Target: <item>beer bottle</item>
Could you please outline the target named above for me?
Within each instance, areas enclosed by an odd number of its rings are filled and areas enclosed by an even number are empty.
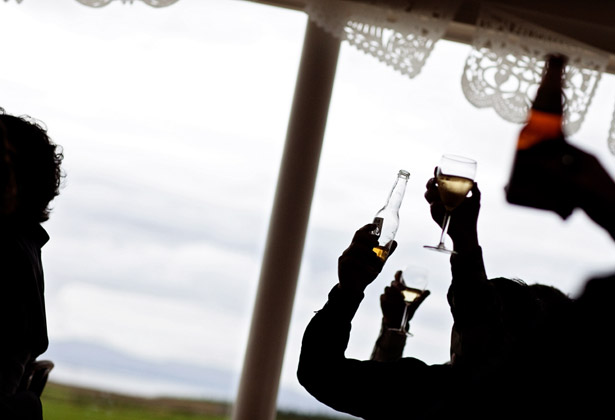
[[[378,226],[371,232],[378,237],[378,246],[372,249],[383,261],[387,259],[396,233],[399,225],[399,211],[405,192],[410,173],[402,169],[399,171],[393,187],[385,204],[376,214],[373,223]]]
[[[531,108],[527,122],[520,132],[511,175],[506,190],[506,198],[509,203],[546,210],[552,210],[565,219],[573,212],[574,205],[569,193],[566,181],[567,175],[574,163],[572,148],[566,141],[563,126],[563,84],[565,67],[567,59],[564,55],[553,54],[547,56],[543,76]]]

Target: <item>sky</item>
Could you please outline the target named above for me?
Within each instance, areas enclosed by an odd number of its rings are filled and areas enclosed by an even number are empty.
[[[43,250],[51,354],[56,361],[71,359],[60,353],[85,344],[114,351],[147,363],[178,363],[231,371],[233,390],[238,379],[246,343],[307,18],[303,13],[237,0],[182,0],[165,9],[118,2],[96,10],[70,0],[24,0],[21,4],[11,1],[0,4],[0,37],[3,41],[0,104],[8,113],[35,117],[46,124],[50,137],[64,148],[66,179],[49,221],[44,224],[52,239]],[[527,282],[553,285],[574,296],[589,275],[613,269],[613,240],[577,210],[566,222],[554,214],[508,205],[502,191],[509,176],[519,125],[502,120],[492,109],[475,109],[462,94],[460,80],[471,46],[439,40],[421,73],[412,80],[346,44],[342,44],[280,384],[314,406],[322,409],[299,385],[295,375],[303,330],[336,281],[337,259],[357,229],[370,221],[383,204],[400,168],[412,173],[400,212],[399,246],[368,291],[354,321],[347,357],[368,358],[380,327],[379,295],[398,269],[410,264],[428,269],[430,295],[415,316],[405,354],[434,364],[447,361],[451,320],[445,296],[451,274],[447,256],[422,248],[439,240],[439,227],[432,221],[422,193],[442,153],[462,154],[478,160],[477,181],[483,196],[478,230],[489,277],[519,277]],[[140,394],[179,394],[209,396],[203,388],[113,375],[61,362],[57,364],[50,379]],[[615,103],[615,77],[603,75],[582,128],[569,141],[596,155],[612,176],[615,172],[615,159],[605,146]]]

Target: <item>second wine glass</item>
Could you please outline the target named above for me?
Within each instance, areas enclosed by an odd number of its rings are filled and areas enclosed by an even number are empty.
[[[476,173],[477,163],[475,160],[465,157],[456,155],[446,154],[442,157],[436,172],[436,181],[439,194],[445,208],[445,212],[439,244],[435,246],[424,245],[425,248],[447,253],[454,253],[454,251],[446,248],[444,241],[450,221],[452,211],[461,204],[473,186]]]
[[[392,330],[408,336],[413,336],[408,329],[408,327],[411,316],[410,306],[420,297],[424,294],[428,283],[428,270],[419,266],[407,265],[400,273],[398,279],[401,285],[401,292],[404,302],[404,310],[402,316],[401,322],[398,328],[389,328]]]

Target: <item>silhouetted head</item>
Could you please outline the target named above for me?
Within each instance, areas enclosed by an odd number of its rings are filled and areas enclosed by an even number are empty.
[[[4,110],[0,107],[0,217],[17,216],[41,222],[48,220],[50,211],[49,204],[59,193],[62,177],[61,164],[63,156],[57,145],[53,143],[48,136],[45,128],[35,121],[27,117],[18,117],[5,114]]]
[[[449,290],[449,302],[457,301],[455,307],[451,306],[455,322],[453,328],[451,344],[451,356],[453,364],[466,364],[475,365],[480,364],[493,365],[514,359],[519,362],[525,357],[537,358],[548,355],[562,345],[562,339],[569,324],[572,308],[572,299],[554,287],[539,284],[529,285],[520,280],[503,278],[495,278],[486,282],[482,291],[476,294],[476,300],[472,302],[469,294],[464,297],[467,302],[459,302],[459,297],[452,296],[455,290]]]

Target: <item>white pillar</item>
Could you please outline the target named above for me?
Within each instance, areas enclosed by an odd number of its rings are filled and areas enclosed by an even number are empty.
[[[278,181],[269,227],[266,245],[238,393],[232,415],[232,420],[271,420],[275,418],[277,394],[290,321],[307,228],[329,106],[341,41],[323,31],[310,20],[307,25],[302,54]]]

